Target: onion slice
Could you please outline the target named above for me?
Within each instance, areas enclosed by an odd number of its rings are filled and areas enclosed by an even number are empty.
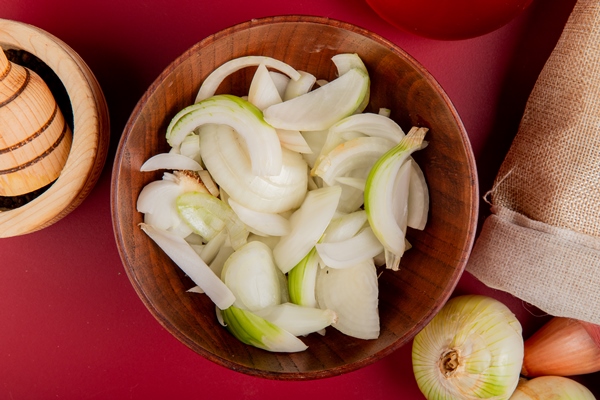
[[[195,102],[199,102],[213,96],[221,83],[227,76],[243,68],[264,64],[267,67],[272,68],[284,73],[294,80],[300,79],[300,73],[288,64],[274,58],[265,56],[245,56],[233,59],[223,64],[211,72],[207,78],[203,82],[196,97]]]
[[[231,291],[214,273],[210,268],[191,247],[184,239],[166,231],[141,223],[140,227],[169,257],[196,285],[200,287],[215,304],[221,310],[226,309],[234,303],[235,297]]]
[[[162,169],[171,170],[184,170],[199,171],[203,169],[201,165],[196,161],[184,155],[173,153],[161,153],[153,156],[144,162],[140,168],[141,172],[153,171]]]
[[[325,85],[305,94],[269,107],[264,110],[264,119],[275,128],[282,129],[305,131],[315,131],[327,129],[342,118],[351,114],[359,107],[366,95],[369,84],[369,77],[367,73],[357,68],[354,68]]]
[[[317,243],[316,246],[317,253],[325,265],[332,268],[348,268],[365,261],[372,259],[383,251],[383,247],[378,239],[373,233],[370,227],[366,227],[356,235],[348,239],[337,242]]]
[[[309,191],[304,201],[298,210],[294,212],[290,218],[292,229],[288,235],[282,236],[280,240],[273,250],[275,261],[278,267],[285,273],[289,272],[294,266],[300,262],[316,244],[324,232],[335,213],[339,200],[341,192],[341,187],[337,186],[333,186]]]
[[[317,272],[319,267],[319,257],[314,247],[301,261],[288,272],[288,285],[290,300],[292,303],[308,307],[318,307],[315,293]]]
[[[291,303],[283,303],[279,305],[271,306],[255,312],[255,314],[291,333],[296,336],[304,336],[323,329],[337,321],[337,315],[331,310],[327,310],[311,307],[306,307]]]
[[[288,234],[291,228],[288,220],[279,214],[261,212],[250,209],[242,205],[231,198],[228,198],[228,203],[243,223],[245,223],[250,229],[263,235],[274,236],[282,236]]]
[[[375,339],[379,337],[380,328],[378,306],[378,297],[379,293],[376,270],[372,259],[359,263],[352,267],[341,269],[335,269],[327,267],[320,269],[318,273],[316,290],[317,298],[320,308],[333,310],[338,315],[338,321],[331,325],[346,335],[362,339]]]
[[[166,139],[172,147],[178,147],[185,137],[197,128],[206,124],[223,124],[231,126],[244,140],[251,160],[253,172],[258,175],[278,175],[281,170],[281,146],[275,129],[265,122],[261,111],[249,102],[241,98],[231,95],[217,95],[185,108],[177,114],[167,128]]]

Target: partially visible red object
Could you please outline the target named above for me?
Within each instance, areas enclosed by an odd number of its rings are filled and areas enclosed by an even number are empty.
[[[505,25],[522,12],[531,4],[533,0],[366,0],[370,7],[381,17],[392,25],[417,35],[434,39],[447,40],[458,40],[472,38],[489,33]]]

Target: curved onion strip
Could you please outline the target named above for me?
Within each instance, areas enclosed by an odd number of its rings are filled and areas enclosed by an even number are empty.
[[[393,147],[394,143],[387,139],[376,137],[360,137],[342,143],[336,147],[323,158],[312,171],[312,174],[319,176],[329,185],[334,185],[337,177],[342,176],[351,171],[359,169],[365,169],[370,170],[373,165],[379,158]]]
[[[305,257],[295,266],[288,272],[288,285],[290,301],[295,304],[308,307],[317,307],[317,301],[315,295],[316,279],[319,266],[319,258],[316,252],[316,248],[313,247]]]
[[[409,158],[411,165],[410,184],[408,198],[408,208],[407,225],[412,228],[420,230],[423,230],[426,224],[428,218],[429,204],[429,193],[425,178],[423,173],[417,162]]]
[[[415,128],[396,146],[379,159],[372,169],[367,180],[365,195],[365,208],[369,221],[374,233],[382,243],[387,251],[399,257],[404,253],[404,232],[396,221],[397,208],[407,206],[397,204],[398,195],[395,191],[396,181],[398,173],[405,160],[409,157],[411,153],[422,148],[424,136],[427,131],[427,128]]]
[[[178,146],[185,137],[197,128],[206,124],[223,124],[231,126],[244,139],[252,165],[253,172],[258,175],[278,175],[281,170],[281,146],[275,129],[264,121],[261,111],[249,102],[233,95],[217,95],[186,108],[179,112],[173,120],[177,119],[176,123],[168,125],[166,136],[167,140],[171,146]]]
[[[366,179],[365,178],[353,177],[344,176],[340,177],[336,177],[336,182],[342,184],[342,185],[346,185],[361,191],[364,192],[366,183]]]
[[[350,140],[349,133],[359,133],[371,137],[378,137],[388,139],[395,145],[406,135],[398,124],[389,118],[378,114],[368,113],[361,113],[352,115],[343,119],[335,124],[329,129],[326,140],[317,159],[319,163],[328,153],[345,141]]]
[[[369,77],[367,73],[357,68],[354,68],[325,85],[300,96],[269,107],[264,110],[264,119],[275,128],[305,131],[325,130],[342,118],[352,114],[359,106],[365,97],[369,84]]]
[[[277,129],[276,131],[282,146],[290,150],[303,154],[308,154],[312,153],[312,150],[306,141],[303,135],[299,131],[291,130],[287,130]]]
[[[340,242],[348,239],[356,235],[368,222],[366,211],[362,210],[334,217],[328,226],[321,240],[322,243]]]
[[[290,231],[290,222],[279,214],[260,212],[250,209],[242,205],[229,197],[228,202],[232,209],[237,214],[241,221],[247,225],[252,229],[262,233],[263,235],[274,236],[282,236],[288,234]]]
[[[275,261],[284,274],[288,272],[305,257],[318,241],[333,217],[338,204],[341,192],[341,187],[337,186],[333,186],[314,190],[308,192],[304,201],[300,207],[290,218],[292,229],[288,235],[282,236],[280,240],[273,250]]]
[[[279,286],[280,282],[277,275],[279,271],[274,263],[271,249],[262,242],[254,241],[246,244],[234,252],[227,260],[222,268],[221,279],[229,287],[236,298],[234,306],[247,310],[254,311],[281,303],[281,290]]]
[[[144,162],[140,168],[141,172],[153,171],[161,169],[174,170],[185,170],[198,171],[203,169],[201,165],[196,161],[184,155],[172,153],[161,153],[153,156]]]
[[[235,297],[231,291],[213,272],[209,267],[191,247],[184,239],[173,234],[146,224],[140,224],[141,229],[155,242],[192,281],[202,289],[215,304],[219,308],[223,310],[231,306],[235,302]]]
[[[369,226],[351,238],[338,242],[316,243],[316,249],[321,259],[326,266],[333,268],[346,268],[351,267],[361,262],[371,259],[379,254],[383,251],[383,247],[377,238],[373,233]]]
[[[323,309],[330,309],[337,314],[338,320],[332,326],[347,335],[362,339],[377,339],[380,331],[378,305],[378,299],[379,293],[376,270],[372,259],[359,263],[352,267],[343,269],[323,268],[318,271],[316,291],[319,307]]]
[[[265,65],[262,62],[258,67],[251,82],[248,94],[248,101],[254,105],[259,109],[262,110],[274,104],[282,102],[282,98],[280,97],[279,92],[270,74]]]
[[[264,319],[251,312],[233,306],[221,312],[223,322],[227,330],[239,340],[244,343],[250,345],[272,352],[283,352],[287,353],[304,351],[308,348],[303,342],[291,333]]]
[[[233,59],[223,64],[211,72],[211,74],[203,81],[195,100],[196,103],[213,96],[221,83],[226,77],[243,68],[264,64],[267,67],[272,68],[284,73],[294,80],[300,79],[300,73],[288,64],[274,58],[263,56],[246,56]]]
[[[303,306],[291,303],[282,303],[282,304],[271,306],[261,310],[255,311],[255,314],[291,333],[296,336],[304,336],[325,328],[333,323],[337,320],[337,316],[333,311]]]
[[[362,60],[356,53],[342,53],[334,55],[331,59],[335,65],[338,71],[338,76],[343,75],[351,69],[356,68],[368,73],[367,69]],[[370,83],[369,83],[366,94],[362,102],[359,106],[355,111],[355,113],[359,113],[363,112],[366,108],[369,102],[370,96]]]
[[[199,134],[193,133],[185,137],[181,143],[179,147],[179,153],[192,159],[200,164],[203,163],[200,156],[199,141]],[[171,151],[172,152],[177,148],[172,148]]]
[[[287,86],[291,80],[291,78],[286,75],[285,74],[273,71],[269,71],[269,73],[274,84],[278,92],[280,98],[283,99],[284,94],[287,87]]]
[[[202,157],[207,168],[211,173],[214,180],[234,200],[248,208],[261,212],[280,213],[300,206],[305,196],[307,185],[307,166],[301,155],[282,148],[282,164],[281,174],[274,176],[261,176],[254,174],[251,169],[249,157],[237,139],[236,134],[230,127],[223,125],[207,125],[202,127],[200,133]]]
[[[308,72],[302,71],[298,71],[300,74],[300,78],[296,80],[291,80],[288,84],[284,93],[283,98],[284,101],[289,100],[309,92],[312,88],[316,81],[316,77]]]

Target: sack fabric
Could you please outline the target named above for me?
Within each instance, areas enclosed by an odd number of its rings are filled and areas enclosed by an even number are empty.
[[[516,136],[501,166],[489,195],[492,215],[487,218],[477,239],[466,269],[488,286],[508,292],[551,315],[576,318],[600,325],[600,3],[596,0],[579,0],[574,7],[559,40],[541,72],[530,95]]]

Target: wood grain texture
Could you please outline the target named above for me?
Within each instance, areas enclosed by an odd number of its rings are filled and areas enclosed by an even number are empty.
[[[53,70],[60,79],[66,90],[70,100],[73,113],[73,137],[69,156],[57,180],[41,195],[32,201],[14,210],[0,212],[0,237],[7,237],[25,234],[44,228],[59,220],[76,208],[87,196],[98,180],[106,159],[110,134],[108,109],[101,89],[93,73],[77,53],[65,43],[47,32],[30,25],[10,20],[0,19],[0,45],[4,50],[17,49],[26,51],[36,56]]]
[[[437,312],[449,297],[463,271],[474,240],[478,208],[478,189],[474,160],[465,130],[453,106],[439,85],[423,67],[391,42],[358,27],[321,17],[284,16],[249,21],[209,36],[189,49],[171,64],[154,82],[136,106],[121,137],[113,169],[111,203],[115,235],[120,254],[131,283],[149,310],[166,329],[193,350],[214,362],[236,371],[273,379],[302,380],[329,377],[361,368],[389,354],[408,342]],[[305,352],[293,354],[274,354],[245,345],[235,339],[216,322],[213,304],[204,296],[185,293],[193,285],[139,228],[143,216],[136,212],[136,199],[143,186],[161,176],[160,172],[142,173],[138,170],[146,158],[169,149],[164,136],[166,127],[177,111],[192,103],[203,79],[216,67],[232,58],[247,55],[263,55],[275,57],[321,78],[334,79],[336,70],[330,59],[334,54],[354,51],[363,59],[372,78],[370,112],[385,107],[392,109],[392,117],[407,131],[413,125],[427,126],[429,146],[414,155],[424,172],[430,188],[431,202],[429,222],[424,231],[410,231],[408,239],[414,247],[403,257],[400,272],[384,271],[380,278],[380,299],[381,335],[377,340],[368,341],[350,338],[329,327],[325,336],[311,335],[303,339],[309,347]],[[219,92],[242,95],[246,92],[253,73],[252,69],[238,72],[220,86]]]

